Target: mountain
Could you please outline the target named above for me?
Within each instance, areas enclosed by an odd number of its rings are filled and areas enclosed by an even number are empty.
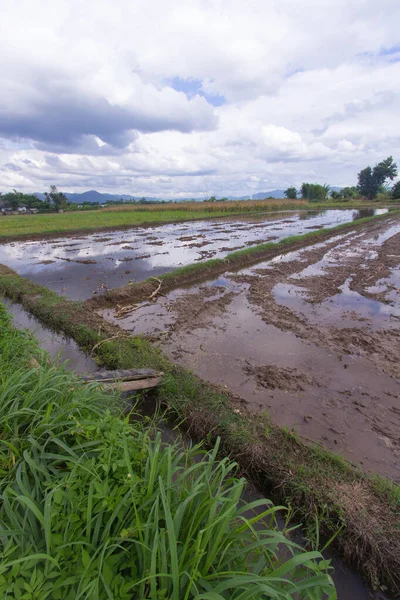
[[[99,203],[104,203],[108,200],[131,200],[135,198],[131,195],[119,194],[115,194],[101,193],[95,190],[91,190],[81,193],[72,193],[66,192],[65,194],[69,201],[78,204],[98,202]],[[45,193],[35,193],[34,195],[41,200],[45,200]]]
[[[265,192],[261,192],[256,194],[253,194],[250,198],[254,200],[263,199],[267,198],[271,196],[274,198],[280,198],[280,199],[285,197],[284,190],[275,189],[275,190]]]
[[[81,193],[72,193],[66,192],[65,194],[70,202],[78,204],[98,202],[99,204],[104,203],[110,200],[139,200],[142,196],[139,195],[135,196],[123,194],[117,194],[101,193],[95,190],[91,190]],[[239,197],[235,196],[227,196],[227,200],[255,200],[264,199],[270,197],[281,199],[285,197],[284,190],[278,189],[269,191],[256,193]],[[172,199],[167,197],[163,198],[151,197],[146,196],[146,200],[151,201],[167,201]],[[45,199],[44,193],[35,193],[34,195],[41,200]],[[333,186],[329,189],[339,191],[343,188]],[[219,195],[215,198],[220,199],[224,197],[224,196]],[[183,201],[183,199],[178,199],[175,201]],[[197,200],[202,202],[203,198]]]

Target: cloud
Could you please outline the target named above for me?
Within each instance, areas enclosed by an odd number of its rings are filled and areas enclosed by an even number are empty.
[[[280,0],[250,0],[245,5],[237,0],[178,0],[171,5],[160,0],[116,0],[111,4],[106,0],[43,0],[39,5],[26,0],[3,0],[0,33],[0,173],[3,187],[39,191],[52,182],[69,191],[91,189],[154,196],[202,196],[213,193],[241,195],[313,180],[339,185],[353,184],[358,170],[391,154],[400,159],[400,74],[398,26],[400,11],[398,0],[381,0],[379,5],[368,0]]]

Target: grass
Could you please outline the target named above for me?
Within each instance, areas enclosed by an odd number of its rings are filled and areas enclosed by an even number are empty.
[[[366,208],[379,205],[375,203],[367,203],[358,201],[351,203],[324,203],[320,204],[308,203],[303,200],[276,200],[212,202],[205,203],[201,202],[173,203],[162,205],[129,205],[90,211],[29,215],[0,217],[0,239],[41,236],[61,233],[82,232],[120,228],[150,224],[163,223],[220,217],[239,214],[300,209],[316,210],[331,208]]]
[[[154,600],[240,600],[306,598],[337,598],[329,573],[329,563],[316,551],[305,552],[278,529],[275,516],[279,509],[266,500],[247,503],[242,500],[246,482],[237,476],[237,465],[229,459],[218,460],[218,443],[209,453],[198,447],[186,448],[179,444],[165,445],[154,423],[130,419],[124,414],[120,398],[107,396],[93,385],[84,385],[74,376],[63,369],[54,367],[30,335],[14,329],[4,308],[0,306],[0,436],[0,593],[2,599],[41,600],[128,600],[147,598]]]
[[[293,509],[308,531],[315,531],[316,514],[321,538],[328,539],[340,529],[335,542],[347,559],[356,563],[373,585],[384,582],[394,591],[400,591],[400,502],[396,501],[396,487],[369,478],[359,469],[320,447],[306,445],[297,436],[274,425],[267,416],[253,417],[237,407],[237,403],[228,393],[205,383],[189,371],[170,363],[167,358],[146,339],[131,337],[117,327],[106,322],[83,304],[69,301],[20,277],[9,269],[0,270],[0,292],[21,303],[46,325],[71,337],[88,352],[101,341],[93,353],[95,360],[109,368],[151,367],[165,372],[164,382],[152,396],[152,403],[163,405],[178,422],[184,423],[193,439],[205,441],[210,448],[221,437],[221,452],[235,458],[243,471],[268,494],[272,492]]]

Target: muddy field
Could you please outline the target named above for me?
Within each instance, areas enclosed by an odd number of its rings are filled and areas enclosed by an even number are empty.
[[[275,422],[342,455],[353,462],[362,464],[367,471],[378,472],[400,482],[400,293],[400,216],[394,217],[284,255],[235,273],[226,273],[216,280],[185,290],[176,290],[127,313],[116,309],[103,310],[102,315],[130,331],[150,336],[175,361],[190,368],[204,379],[227,388],[238,397],[244,408],[256,413],[266,411]]]
[[[143,280],[152,275],[159,275],[176,267],[215,257],[222,257],[235,250],[268,241],[278,241],[282,238],[332,226],[374,214],[386,212],[386,209],[371,210],[337,209],[322,211],[303,211],[257,215],[250,217],[233,217],[149,227],[137,227],[120,231],[100,232],[87,235],[74,235],[38,241],[25,241],[0,244],[0,263],[5,264],[24,276],[74,300],[86,299],[103,293],[108,289]]]

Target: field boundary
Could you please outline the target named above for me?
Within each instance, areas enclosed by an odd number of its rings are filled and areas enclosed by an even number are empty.
[[[269,242],[255,245],[245,249],[229,253],[223,258],[210,259],[206,261],[193,263],[183,267],[179,267],[161,275],[156,278],[162,281],[161,292],[166,293],[183,286],[199,283],[207,279],[221,275],[228,270],[235,270],[250,266],[254,264],[328,239],[340,233],[357,229],[371,223],[390,218],[394,215],[400,214],[400,210],[341,224],[333,227],[309,232],[301,235],[292,236],[283,239],[278,242]],[[148,299],[159,285],[151,276],[148,279],[108,290],[102,295],[94,296],[86,301],[87,305],[93,309],[109,307],[117,304],[137,303]]]
[[[188,370],[173,364],[148,339],[131,336],[117,326],[108,323],[84,303],[70,301],[20,276],[8,267],[0,266],[0,293],[21,304],[45,325],[74,339],[80,347],[109,369],[150,367],[165,372],[163,385],[148,395],[149,400],[168,409],[173,417],[184,424],[193,438],[211,446],[219,435],[222,440],[222,451],[238,462],[243,472],[264,492],[280,499],[291,507],[297,520],[303,522],[312,544],[316,539],[316,518],[321,538],[328,539],[340,529],[334,543],[346,561],[357,566],[373,587],[383,583],[394,592],[400,593],[400,490],[388,480],[365,475],[359,468],[315,444],[309,445],[293,433],[271,423],[268,415],[254,416],[247,411],[240,398],[203,381]]]

